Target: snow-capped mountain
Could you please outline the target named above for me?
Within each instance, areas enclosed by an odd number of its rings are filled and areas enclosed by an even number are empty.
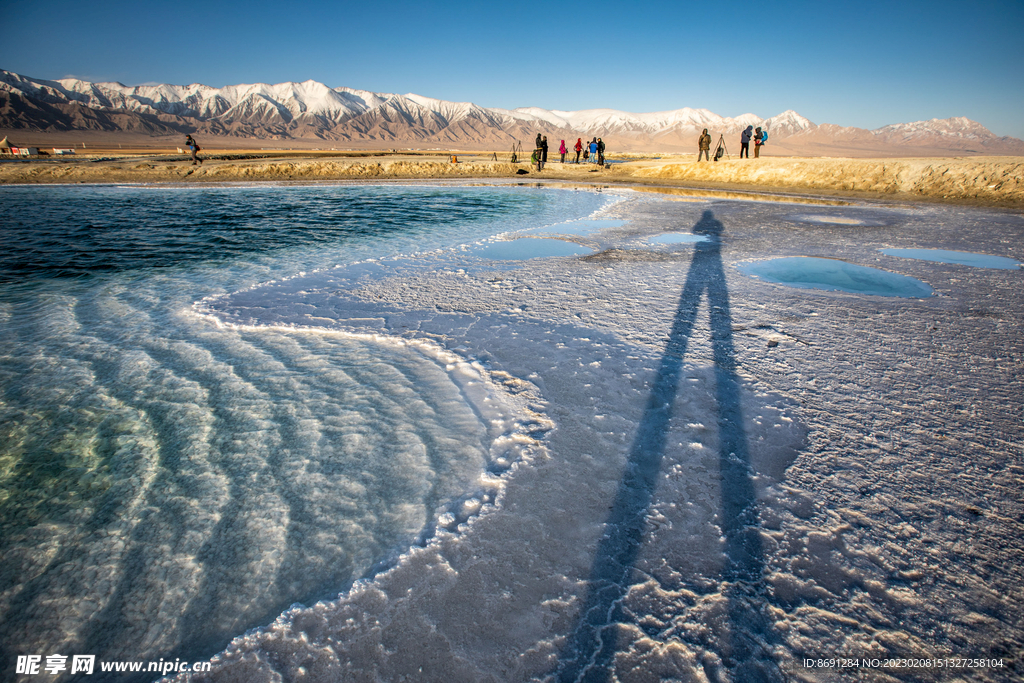
[[[215,88],[201,84],[128,86],[118,83],[92,83],[75,79],[40,80],[0,70],[0,129],[40,130],[49,132],[83,130],[142,133],[153,136],[188,133],[246,138],[315,139],[364,146],[449,145],[484,148],[507,145],[518,140],[529,146],[537,133],[547,134],[550,140],[601,137],[614,148],[628,150],[667,151],[690,150],[705,127],[714,135],[733,135],[750,125],[769,129],[772,147],[824,147],[841,142],[843,149],[904,146],[995,153],[1024,153],[1024,142],[1010,138],[999,138],[979,124],[963,117],[892,125],[874,131],[815,124],[791,110],[766,119],[751,113],[725,118],[706,109],[685,108],[669,111],[638,114],[609,109],[565,111],[526,107],[511,110],[481,107],[469,102],[452,102],[411,94],[379,93],[342,87],[333,88],[318,82],[237,85]]]
[[[966,139],[982,140],[992,136],[991,132],[980,124],[964,117],[956,117],[947,119],[933,119],[925,121],[889,125],[871,132],[877,136],[893,140],[902,140],[906,141],[938,136]]]

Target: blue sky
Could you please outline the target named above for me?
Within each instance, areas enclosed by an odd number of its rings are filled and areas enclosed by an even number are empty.
[[[791,108],[815,122],[864,127],[965,115],[1001,135],[1024,136],[1024,0],[964,2],[740,2],[530,2],[346,2],[181,2],[171,3],[2,0],[6,29],[0,44],[0,68],[39,78],[76,77],[93,81],[200,83],[215,86],[243,83],[315,80],[328,84],[384,92],[410,93],[504,109],[525,106],[572,110],[604,107],[640,113],[695,106],[729,117],[749,112],[768,117]]]

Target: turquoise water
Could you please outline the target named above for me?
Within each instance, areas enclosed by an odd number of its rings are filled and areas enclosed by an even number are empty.
[[[570,242],[556,239],[536,238],[521,238],[512,240],[494,242],[478,248],[471,252],[476,257],[497,260],[524,260],[536,258],[565,257],[586,255],[593,253],[593,249]]]
[[[627,222],[620,220],[611,220],[605,219],[599,220],[571,221],[549,226],[536,230],[535,232],[546,234],[589,236],[597,232],[605,229],[622,227]]]
[[[430,533],[437,518],[465,500],[486,502],[490,493],[480,479],[494,458],[486,415],[467,401],[454,359],[435,347],[327,333],[224,327],[193,312],[197,300],[340,264],[448,248],[499,234],[585,218],[609,200],[596,193],[508,187],[342,186],[260,186],[220,187],[77,186],[0,188],[5,213],[0,261],[0,661],[4,670],[18,654],[95,654],[104,660],[208,657],[247,629],[266,624],[290,605],[335,594]]]
[[[915,278],[874,268],[852,264],[840,260],[810,257],[791,257],[745,263],[738,266],[741,272],[767,281],[799,288],[806,288],[862,294],[908,298],[918,298],[930,296],[934,293],[931,287]]]

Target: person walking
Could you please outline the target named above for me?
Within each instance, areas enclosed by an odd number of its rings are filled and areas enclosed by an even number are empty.
[[[702,161],[700,156],[704,155],[705,159],[710,161],[710,151],[711,137],[708,132],[708,129],[703,129],[703,133],[699,138],[699,143],[698,162]]]
[[[602,166],[604,165],[605,155],[605,144],[601,138],[598,138],[597,142],[598,164]]]
[[[200,148],[191,135],[189,133],[186,138],[185,145],[190,151],[191,155],[192,165],[202,164],[202,159],[197,156]]]
[[[583,145],[580,137],[578,139],[574,147],[576,154],[575,164],[580,164],[580,156],[583,149]]]
[[[561,163],[564,164],[565,162],[565,157],[568,151],[564,139],[560,141],[560,146],[559,150],[561,158]]]
[[[754,153],[754,158],[759,158],[760,147],[762,146],[764,137],[761,127],[757,127],[755,130],[754,139],[755,146]],[[748,157],[749,159],[749,152]]]
[[[746,152],[746,158],[749,158],[749,147],[752,134],[753,126],[749,126],[741,132],[741,142],[740,157],[742,160]]]

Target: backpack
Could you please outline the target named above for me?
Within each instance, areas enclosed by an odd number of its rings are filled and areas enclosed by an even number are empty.
[[[768,137],[768,131],[763,129],[762,134],[762,138],[761,143],[762,145],[766,144]]]

